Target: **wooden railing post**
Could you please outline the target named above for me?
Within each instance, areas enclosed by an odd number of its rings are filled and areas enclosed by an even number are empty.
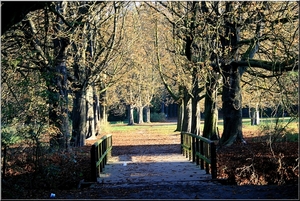
[[[109,139],[109,147],[113,147],[112,140],[112,136],[110,136]],[[111,149],[108,154],[108,157],[111,157],[112,155],[112,149]]]

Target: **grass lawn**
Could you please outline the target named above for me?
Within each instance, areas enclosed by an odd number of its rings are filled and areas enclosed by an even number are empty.
[[[298,119],[295,119],[287,125],[290,119],[289,117],[279,118],[278,122],[277,127],[275,127],[277,118],[260,118],[260,125],[251,125],[251,118],[243,118],[243,131],[244,137],[256,137],[264,135],[268,130],[272,132],[277,128],[279,129],[286,126],[285,130],[281,133],[286,137],[286,140],[297,142],[299,138],[298,137],[299,133],[298,130]],[[131,132],[143,128],[144,131],[150,134],[153,133],[165,134],[169,134],[175,131],[177,126],[175,122],[153,123],[135,124],[130,126],[125,122],[109,122],[109,124],[103,128],[103,134],[113,133],[117,132],[122,133]],[[223,129],[223,120],[218,120],[218,128],[221,136]],[[203,130],[203,120],[201,123],[201,130]]]
[[[169,134],[173,132],[175,132],[177,125],[176,127],[176,123],[172,122],[173,123],[168,122],[166,123],[148,123],[140,124],[128,125],[125,123],[116,123],[118,124],[112,123],[108,124],[103,130],[104,133],[113,133],[115,132],[122,133],[130,132],[143,129],[146,132],[150,134],[152,133],[163,134]]]

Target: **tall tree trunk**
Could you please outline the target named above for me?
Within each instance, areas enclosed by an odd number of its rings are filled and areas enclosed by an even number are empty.
[[[80,147],[85,145],[86,133],[86,97],[85,93],[86,93],[84,89],[79,89],[81,90],[77,90],[74,92],[75,98],[74,96],[73,103],[72,120],[73,125],[72,140],[72,144],[76,147]]]
[[[237,140],[244,142],[242,131],[242,100],[240,84],[240,79],[241,79],[239,70],[238,66],[228,65],[224,66],[223,73],[224,75],[223,80],[224,83],[223,88],[222,97],[223,105],[222,103],[224,128],[223,133],[221,139],[221,144],[229,146]]]
[[[150,123],[151,122],[151,118],[150,107],[148,106],[145,107],[146,119],[146,123]]]
[[[107,116],[107,110],[106,106],[107,102],[107,96],[106,98],[107,94],[105,90],[104,92],[100,93],[100,119],[101,125],[105,125],[106,124],[108,119]]]
[[[87,134],[87,138],[95,139],[96,137],[95,133],[95,129],[94,124],[95,124],[94,113],[94,101],[93,86],[91,85],[90,84],[87,88],[86,96],[87,114]]]
[[[56,34],[53,40],[55,57],[54,62],[55,67],[54,68],[51,77],[52,77],[50,85],[48,88],[50,93],[49,94],[49,114],[50,124],[57,128],[57,134],[53,139],[57,144],[60,149],[68,148],[70,137],[69,130],[68,99],[67,70],[66,66],[67,48],[69,45],[69,40],[65,38],[58,37],[61,27],[60,26],[61,20],[58,16],[56,20],[57,22],[54,28]],[[57,5],[57,10],[63,10],[63,3]]]
[[[96,135],[98,134],[99,135],[101,131],[100,128],[100,106],[99,99],[97,95],[97,91],[95,86],[94,85],[93,95],[94,105],[93,103],[94,107],[94,120],[95,124],[94,124]]]
[[[260,121],[258,104],[256,102],[255,108],[251,107],[249,107],[250,112],[251,124],[252,125],[259,125]]]
[[[103,125],[105,125],[107,122],[107,114],[106,105],[102,104],[100,104],[100,126]]]
[[[260,118],[259,105],[260,104],[256,103],[256,112],[255,110],[256,116],[256,125],[259,125],[260,123]]]
[[[52,140],[57,144],[60,149],[64,149],[68,147],[70,135],[69,134],[69,123],[68,100],[68,91],[67,78],[66,67],[62,61],[56,68],[56,70],[51,86],[48,87],[49,95],[48,104],[49,102],[49,124],[55,127],[57,131],[56,134]]]
[[[198,133],[197,128],[197,119],[199,116],[197,109],[201,106],[198,104],[199,100],[199,94],[198,96],[199,90],[199,86],[197,72],[197,67],[194,67],[193,70],[193,80],[193,87],[192,91],[193,97],[191,100],[191,132],[195,134],[197,134]]]
[[[184,108],[183,101],[180,101],[177,105],[178,109],[177,122],[177,127],[175,131],[182,131],[183,120],[184,116],[183,109]]]
[[[133,125],[134,123],[134,108],[130,103],[128,106],[128,125]]]
[[[186,115],[187,127],[186,131],[190,133],[192,132],[191,128],[192,124],[192,114],[193,116],[192,109],[192,99],[190,98],[187,105],[186,111]]]
[[[143,106],[139,106],[138,109],[137,113],[138,111],[138,122],[136,123],[140,124],[144,123],[143,118]]]
[[[233,24],[231,17],[225,18],[224,28],[225,26],[225,34],[220,35],[220,40],[222,48],[222,54],[224,55],[219,57],[223,60],[221,65],[223,72],[223,89],[222,94],[223,124],[224,124],[223,133],[220,142],[224,145],[229,146],[236,141],[240,141],[245,142],[243,138],[242,127],[242,98],[240,85],[241,77],[245,69],[236,65],[228,64],[228,61],[233,61],[239,58],[238,55],[238,43],[240,39],[240,27],[234,22]],[[225,7],[226,11],[224,12],[228,13],[232,12],[234,7],[233,2],[227,2]],[[249,51],[254,53],[254,49],[252,50],[250,49]],[[227,49],[231,46],[230,50]],[[248,57],[251,58],[251,56]]]
[[[197,135],[201,135],[201,107],[200,102],[199,100],[197,104],[196,115],[196,130],[195,134]]]
[[[217,136],[217,125],[218,119],[217,100],[217,91],[218,77],[217,73],[212,72],[214,74],[207,78],[208,80],[207,84],[206,85],[205,104],[205,119],[203,132],[203,136],[207,138],[211,139],[212,136]]]
[[[187,132],[191,132],[191,121],[192,117],[191,119],[192,112],[191,105],[192,107],[191,100],[191,99],[189,95],[186,95],[184,99],[183,108],[183,116],[182,131]]]

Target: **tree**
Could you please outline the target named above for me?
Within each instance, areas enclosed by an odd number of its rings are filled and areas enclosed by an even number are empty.
[[[102,100],[106,99],[105,94],[107,88],[114,82],[108,82],[106,78],[111,76],[117,72],[117,70],[110,67],[115,58],[113,54],[121,42],[122,38],[122,8],[125,4],[122,2],[105,2],[98,4],[95,2],[90,5],[83,2],[81,9],[85,7],[86,9],[83,14],[89,13],[90,19],[81,24],[81,29],[75,33],[76,39],[74,38],[73,46],[75,55],[71,61],[75,71],[72,73],[74,91],[75,95],[73,107],[73,141],[77,147],[85,144],[85,137],[95,137],[97,125],[99,122],[96,117],[104,118],[105,111],[103,108],[94,106],[94,101],[99,99],[95,97],[100,93],[99,104],[102,102],[104,107],[106,103]],[[79,10],[79,15],[82,15],[82,11]],[[111,13],[113,15],[107,15],[107,13]],[[78,14],[74,14],[76,19]]]
[[[126,62],[126,68],[131,70],[125,73],[122,79],[123,84],[118,86],[118,89],[115,89],[120,100],[127,105],[129,114],[128,115],[129,125],[134,124],[134,118],[133,111],[137,111],[137,123],[144,123],[144,108],[148,108],[147,118],[146,121],[150,123],[150,108],[152,99],[158,92],[159,83],[157,85],[158,76],[154,68],[153,59],[154,55],[153,50],[153,40],[152,29],[154,25],[153,19],[148,10],[131,3],[131,6],[126,17],[126,22],[124,28],[124,34],[126,39],[126,43],[121,49],[126,52],[125,60]]]
[[[200,134],[200,112],[199,103],[202,98],[200,94],[203,90],[203,85],[201,73],[203,62],[199,56],[199,50],[197,44],[197,40],[199,36],[199,23],[201,20],[199,13],[199,2],[161,2],[157,7],[149,3],[148,5],[164,16],[173,30],[172,32],[175,45],[170,51],[175,53],[175,56],[182,59],[180,63],[183,67],[181,71],[186,75],[186,81],[184,78],[179,87],[178,91],[180,95],[178,96],[170,90],[171,88],[167,84],[166,78],[161,77],[167,89],[174,99],[180,106],[181,116],[178,122],[181,126],[180,130]],[[160,74],[163,76],[162,70],[160,66]],[[175,47],[178,45],[179,48]]]
[[[111,57],[113,50],[116,46],[116,40],[114,40],[119,32],[118,28],[118,14],[122,7],[123,3],[109,3],[90,2],[86,3],[68,2],[64,2],[61,6],[66,5],[63,10],[57,9],[60,4],[51,4],[44,10],[37,10],[26,16],[28,19],[24,20],[16,26],[22,30],[26,46],[31,51],[29,60],[33,65],[26,69],[39,70],[47,85],[49,101],[49,115],[50,123],[57,127],[56,131],[60,136],[56,136],[60,139],[59,145],[62,149],[66,147],[70,138],[68,132],[69,127],[68,124],[70,116],[72,117],[75,131],[77,131],[76,126],[80,126],[81,131],[81,139],[85,139],[88,130],[92,130],[93,136],[93,124],[90,120],[93,115],[90,109],[88,129],[86,123],[87,117],[85,111],[79,108],[85,108],[86,103],[84,98],[80,101],[81,96],[87,97],[85,89],[93,90],[93,83],[97,83],[99,78],[99,73],[103,72],[109,62],[114,57]],[[78,109],[82,114],[81,119],[75,115],[79,114],[74,111],[72,115],[68,115],[70,107],[68,104],[68,93],[72,90],[75,94],[75,101],[71,108]],[[82,32],[88,29],[92,30],[93,25],[103,25],[102,29],[93,35]],[[79,62],[70,69],[65,65],[72,66],[73,62],[79,58],[83,58],[82,61],[88,64],[83,67],[84,71],[78,67]],[[99,22],[92,21],[87,21],[87,16],[98,16],[101,14],[106,17]],[[88,35],[87,40],[76,43],[78,35],[84,36]],[[73,53],[80,51],[83,53],[76,58]],[[115,34],[110,35],[101,33],[101,31],[105,32],[108,31]],[[105,36],[96,42],[93,40],[99,39],[98,34]],[[88,11],[97,15],[87,15]],[[108,17],[107,13],[115,13]],[[89,99],[89,107],[93,101]],[[81,144],[80,139],[76,145],[77,146]],[[122,40],[121,33],[118,40]],[[112,21],[111,27],[107,25]],[[93,55],[94,51],[94,58],[87,55]],[[25,57],[19,57],[22,61]],[[78,107],[77,103],[83,107]],[[80,136],[79,132],[75,132]],[[91,47],[95,48],[92,51]]]
[[[249,68],[261,68],[275,72],[281,69],[290,70],[294,69],[298,61],[294,53],[298,51],[294,44],[295,40],[296,26],[296,13],[297,4],[285,2],[283,3],[257,2],[253,3],[245,2],[216,2],[212,3],[206,2],[202,4],[210,15],[206,20],[212,26],[217,27],[216,31],[217,35],[216,41],[219,45],[216,51],[216,56],[221,64],[213,64],[217,66],[220,65],[220,71],[223,77],[222,107],[224,116],[223,118],[224,124],[224,128],[221,140],[224,145],[230,145],[236,140],[243,140],[242,127],[242,118],[241,114],[242,104],[241,89],[240,85],[241,77]],[[282,44],[281,53],[269,54],[269,50],[274,48],[275,43]],[[289,30],[291,34],[283,40],[284,31],[278,29],[278,24]]]
[[[298,51],[295,45],[295,38],[297,31],[296,25],[297,13],[296,9],[298,5],[295,3],[277,3],[257,2],[253,3],[245,2],[201,2],[200,5],[191,2],[186,4],[163,2],[160,8],[155,7],[151,3],[147,4],[160,13],[175,27],[185,27],[184,31],[179,35],[180,28],[176,30],[177,36],[184,41],[185,47],[184,54],[189,62],[198,57],[195,53],[200,47],[207,53],[199,56],[204,61],[209,61],[209,65],[216,74],[220,74],[223,80],[222,97],[222,107],[224,115],[224,129],[221,141],[223,144],[230,145],[236,140],[243,140],[242,127],[242,118],[241,114],[242,106],[242,100],[240,83],[242,75],[250,68],[262,68],[274,72],[284,69],[288,71],[294,69],[298,61],[295,55]],[[204,47],[202,42],[197,41],[199,35],[198,28],[205,32],[205,36],[202,35],[207,41],[208,46]],[[274,50],[273,43],[280,44],[281,53],[278,52],[270,54],[270,50]],[[209,100],[209,97],[214,97],[207,93],[206,100],[207,106],[212,106],[215,101]],[[190,19],[185,23],[180,24],[180,20],[173,20],[175,16],[184,16],[180,19]],[[191,88],[190,94],[194,97],[196,90],[197,84]],[[196,107],[194,102],[192,112],[192,117],[195,116]],[[280,25],[284,25],[284,32],[279,29]],[[196,77],[191,72],[191,80]],[[208,77],[209,82],[216,80]],[[213,88],[207,88],[207,92],[213,89]],[[207,121],[208,126],[213,125]],[[283,40],[286,36],[289,40]],[[186,13],[181,15],[180,12]],[[207,129],[211,131],[213,128]],[[215,85],[210,83],[211,86]]]
[[[218,95],[222,89],[222,104],[224,127],[221,143],[228,146],[237,140],[243,141],[241,110],[243,106],[241,84],[247,74],[249,85],[258,92],[267,93],[256,89],[267,87],[255,82],[254,76],[261,80],[269,78],[272,91],[281,100],[276,103],[293,115],[292,106],[296,101],[289,101],[295,92],[285,85],[294,86],[295,72],[298,68],[299,41],[298,36],[298,3],[292,2],[152,2],[137,4],[121,2],[68,2],[52,3],[37,3],[23,4],[22,13],[13,12],[5,15],[15,17],[4,19],[2,59],[6,87],[7,98],[14,97],[14,101],[5,100],[9,105],[18,104],[17,108],[10,107],[5,113],[7,122],[14,118],[10,110],[16,109],[23,122],[33,117],[30,113],[23,115],[28,103],[36,97],[34,93],[27,99],[22,90],[37,84],[29,79],[42,78],[41,90],[34,87],[47,101],[41,101],[42,108],[50,107],[47,119],[40,119],[56,128],[54,136],[62,149],[69,146],[69,121],[72,120],[72,141],[75,146],[82,146],[86,137],[95,136],[99,127],[100,118],[106,119],[106,108],[116,102],[128,103],[132,109],[139,106],[141,115],[144,107],[149,107],[153,96],[159,95],[157,89],[160,84],[153,86],[153,82],[157,81],[157,72],[168,93],[181,109],[177,130],[200,134],[199,124],[200,120],[200,100],[205,97],[205,115],[204,136],[209,137],[216,134]],[[16,81],[26,77],[23,87],[17,88],[18,84],[10,80],[9,72],[16,72]],[[117,83],[119,84],[116,96],[112,99],[113,87]],[[2,9],[13,4],[4,2]],[[282,81],[283,77],[289,81],[285,84]],[[72,95],[73,103],[68,102]],[[134,4],[139,8],[134,11]],[[19,89],[16,93],[12,89]],[[221,87],[220,76],[223,82]],[[115,97],[119,97],[118,102]]]
[[[60,148],[65,148],[68,136],[68,118],[65,114],[67,107],[65,104],[67,95],[66,90],[66,79],[65,56],[66,46],[69,44],[65,38],[61,39],[54,37],[53,40],[49,38],[48,31],[53,29],[53,33],[59,31],[60,22],[51,21],[49,22],[48,17],[52,14],[48,13],[48,9],[54,9],[52,4],[48,3],[45,12],[41,12],[45,10],[39,10],[35,9],[35,12],[29,13],[27,15],[23,20],[23,21],[17,24],[14,29],[8,30],[22,43],[16,43],[14,47],[27,43],[28,45],[23,45],[24,53],[15,53],[15,54],[19,61],[17,65],[18,67],[23,73],[29,70],[32,71],[39,71],[45,82],[47,87],[47,91],[49,107],[49,118],[47,118],[51,127],[58,129],[52,130],[55,134],[59,144],[58,144]],[[27,66],[22,66],[22,63],[27,63]],[[57,76],[59,74],[63,75],[63,77]],[[8,54],[11,52],[6,52],[3,54]],[[60,20],[58,16],[56,20]]]

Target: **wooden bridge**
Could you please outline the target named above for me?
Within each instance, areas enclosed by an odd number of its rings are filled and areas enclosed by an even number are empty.
[[[293,199],[297,197],[297,193],[298,185],[289,185],[285,186],[271,185],[246,185],[242,186],[234,185],[223,185],[213,178],[216,176],[215,161],[215,147],[212,141],[189,133],[184,133],[170,134],[163,140],[161,136],[153,135],[148,135],[147,131],[143,133],[137,132],[125,140],[127,134],[114,135],[114,146],[112,134],[105,136],[91,147],[91,166],[93,173],[93,182],[88,182],[89,189],[81,189],[77,195],[72,194],[64,199],[76,198],[93,199],[202,199]]]
[[[216,148],[214,142],[206,138],[189,133],[181,133],[181,152],[175,153],[150,153],[136,154],[132,153],[130,154],[112,155],[112,149],[114,149],[112,144],[113,136],[109,135],[104,136],[98,141],[91,146],[91,166],[92,176],[91,180],[94,182],[110,184],[124,184],[124,185],[154,182],[156,183],[171,182],[199,181],[215,179],[217,175],[216,164]]]

